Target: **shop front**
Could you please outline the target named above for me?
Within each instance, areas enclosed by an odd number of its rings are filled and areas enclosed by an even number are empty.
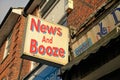
[[[43,70],[43,67],[39,68],[41,69],[40,73],[38,73],[38,76],[37,74],[33,80],[61,80],[59,76],[60,74],[60,69],[56,67],[50,66],[45,66]]]
[[[118,63],[119,63],[120,53],[120,49],[119,51],[120,45],[120,5],[118,5],[115,9],[100,21],[91,29],[79,39],[77,40],[71,45],[73,54],[74,54],[74,60],[73,60],[69,63],[66,65],[62,67],[63,73],[63,80],[96,80],[100,79],[107,74],[114,72],[115,70],[119,70],[120,66]],[[111,75],[112,79],[115,79],[112,77]],[[118,76],[117,76],[118,78],[120,77]],[[102,79],[104,80],[104,78]]]

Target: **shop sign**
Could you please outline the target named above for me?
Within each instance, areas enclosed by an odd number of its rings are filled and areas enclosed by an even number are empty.
[[[43,63],[45,62],[47,64],[53,63],[61,65],[64,65],[68,63],[68,46],[69,38],[68,33],[69,35],[68,28],[65,27],[60,25],[50,23],[44,20],[34,16],[30,15],[29,14],[27,21],[26,26],[24,39],[23,50],[22,58],[29,59],[34,61],[38,61]]]
[[[109,14],[102,20],[90,30],[77,41],[72,45],[72,47],[74,54],[75,57],[81,54],[82,53],[94,44],[105,36],[115,28],[120,22],[120,5],[115,9],[114,10],[114,11]]]
[[[89,38],[84,42],[79,46],[79,47],[75,49],[75,56],[77,56],[89,48],[92,44],[92,42],[90,38]]]
[[[49,66],[44,69],[40,69],[43,71],[39,71],[41,72],[37,75],[36,76],[34,79],[35,80],[61,80],[59,76],[58,76],[60,73],[60,69],[55,67]]]

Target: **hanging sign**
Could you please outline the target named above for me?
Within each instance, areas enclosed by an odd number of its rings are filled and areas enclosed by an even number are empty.
[[[28,59],[30,60],[37,61],[42,63],[49,64],[56,63],[54,64],[64,65],[68,63],[68,46],[69,38],[68,33],[69,35],[68,28],[65,27],[60,25],[54,24],[53,24],[42,19],[31,15],[29,15],[27,21],[27,23],[25,31],[24,41],[22,54],[22,58]]]

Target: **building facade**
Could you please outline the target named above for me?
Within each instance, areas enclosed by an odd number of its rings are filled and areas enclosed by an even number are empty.
[[[60,5],[63,4],[64,4],[64,0],[58,1],[60,0],[47,1],[49,0],[30,0],[26,6],[24,7],[26,8],[11,8],[8,12],[3,21],[0,27],[1,27],[0,30],[1,31],[0,36],[1,36],[0,41],[0,47],[1,45],[0,52],[0,56],[1,62],[0,67],[0,80],[31,80],[36,79],[34,80],[45,79],[57,79],[55,80],[61,79],[57,76],[60,74],[60,68],[55,67],[46,65],[21,58],[21,53],[23,45],[23,39],[25,28],[27,23],[26,22],[27,16],[30,14],[34,16],[41,17],[45,19],[50,22],[55,23],[59,23],[65,25],[66,25],[66,13],[64,9],[64,5]],[[34,77],[38,75],[34,74],[36,75],[32,74],[33,79],[32,77],[28,78],[26,77],[28,76],[35,71],[41,71],[41,73],[37,72],[37,74],[43,75],[41,76],[45,78],[42,78],[40,76],[36,77]],[[49,73],[44,77],[43,73],[44,74],[47,71]],[[60,13],[55,11],[60,10],[62,12]],[[57,8],[55,9],[53,11],[53,8]],[[35,69],[37,68],[40,70],[37,70]],[[60,15],[57,17],[55,16]],[[41,9],[41,13],[40,11]],[[54,12],[54,16],[53,14]],[[3,32],[4,31],[6,32]]]
[[[0,26],[0,62],[1,60],[0,65],[0,80],[23,80],[26,75],[31,71],[38,65],[40,64],[37,63],[32,61],[26,60],[21,58],[21,52],[23,44],[22,45],[23,41],[24,31],[25,30],[26,22],[27,17],[26,17],[28,14],[26,11],[29,9],[20,8],[10,8],[8,12],[5,17]],[[33,6],[31,10],[29,10],[29,14],[34,15],[34,16],[41,17],[38,14],[39,10],[38,12],[38,8],[37,6],[39,5],[34,5],[36,6]],[[28,2],[30,3],[33,1]],[[38,2],[37,4],[39,4]]]
[[[63,76],[63,80],[118,80],[120,79],[119,74],[120,65],[118,65],[119,63],[119,50],[118,50],[120,46],[119,43],[119,24],[120,20],[119,16],[120,16],[119,6],[120,2],[116,0],[117,1],[99,0],[88,0],[84,1],[80,0],[74,0],[74,8],[72,12],[68,15],[68,26],[70,27],[71,33],[71,41],[70,46],[71,60],[68,64],[62,67],[63,73],[62,78]],[[80,4],[82,5],[77,5]]]
[[[118,0],[30,0],[27,5],[23,8],[11,8],[8,12],[0,26],[0,62],[1,60],[0,67],[0,80],[119,80],[120,78],[119,76],[120,72],[120,63],[119,65],[120,58],[119,51],[120,53],[119,47],[120,49],[120,33],[119,29],[120,17],[120,1]],[[35,62],[21,58],[21,52],[23,45],[22,46],[23,40],[24,32],[26,25],[26,21],[27,17],[29,14],[35,16],[39,18],[42,18],[49,22],[62,25],[68,27],[69,29],[70,36],[69,47],[69,63],[61,67],[50,66],[45,64],[42,64],[38,62]]]
[[[20,58],[21,55],[22,37],[24,29],[25,21],[25,17],[21,15],[21,11],[24,9],[10,9],[8,13],[6,18],[4,18],[4,21],[1,28],[1,31],[5,31],[6,32],[5,34],[1,33],[1,35],[4,35],[0,37],[2,38],[1,41],[2,42],[4,42],[1,44],[0,53],[0,62],[1,60],[0,69],[0,80],[21,80],[28,72],[29,74],[30,68],[30,61],[24,60]],[[20,13],[20,14],[18,13],[19,11]],[[8,31],[10,33],[7,33]],[[4,37],[4,40],[2,40],[3,39]],[[17,12],[14,12],[15,11]],[[12,25],[13,24],[15,25]]]

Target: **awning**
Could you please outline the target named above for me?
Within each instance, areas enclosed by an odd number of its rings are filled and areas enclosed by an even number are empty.
[[[115,29],[114,27],[114,30],[113,30],[108,34],[101,39],[97,42],[94,44],[84,52],[73,60],[66,65],[61,68],[63,73],[65,71],[71,69],[72,66],[74,65],[78,65],[80,62],[81,61],[85,59],[92,53],[98,52],[97,51],[101,46],[105,46],[106,44],[110,42],[110,40],[111,40],[119,36],[120,34],[120,25],[117,25]]]

